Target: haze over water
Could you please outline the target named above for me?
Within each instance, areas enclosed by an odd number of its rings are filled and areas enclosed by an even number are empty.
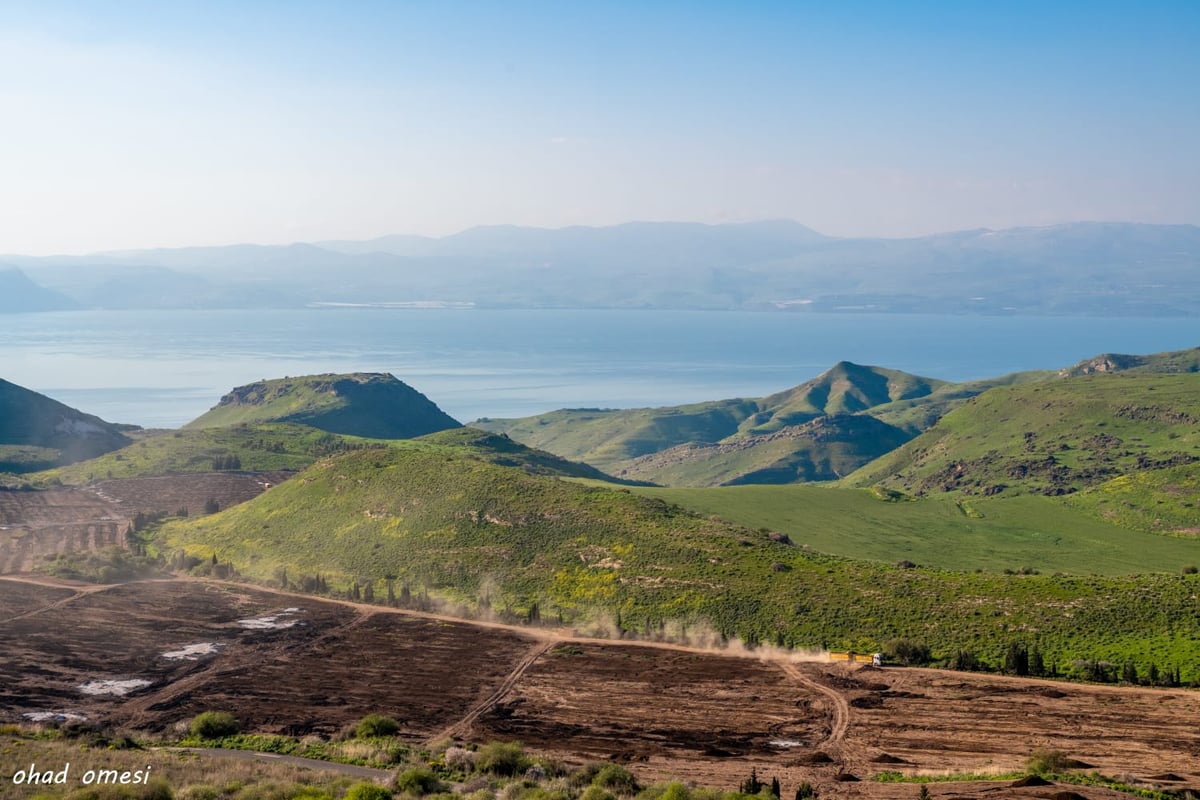
[[[957,382],[1031,369],[1057,369],[1102,352],[1145,353],[1200,346],[1197,324],[1189,318],[992,317],[879,314],[807,314],[695,311],[439,310],[300,309],[240,311],[74,312],[0,316],[2,377],[105,419],[154,427],[177,427],[204,412],[232,387],[260,379],[328,372],[391,372],[423,393],[460,421],[489,417],[525,416],[564,407],[639,407],[767,395],[793,386],[844,360],[887,367]]]

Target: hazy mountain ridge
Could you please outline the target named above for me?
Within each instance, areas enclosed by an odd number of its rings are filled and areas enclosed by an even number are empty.
[[[7,267],[0,263],[0,313],[53,311],[72,310],[79,307],[78,303],[63,293],[47,288],[34,282],[20,269]]]
[[[288,307],[321,302],[361,304],[436,301],[473,304],[479,307],[657,308],[958,313],[1081,314],[1085,313],[1184,314],[1200,312],[1200,226],[1120,223],[1076,223],[1049,227],[966,231],[906,239],[837,238],[824,236],[793,221],[772,221],[742,224],[630,223],[615,226],[544,229],[496,226],[474,228],[445,238],[390,236],[364,242],[335,241],[281,246],[242,245],[114,252],[88,256],[8,257],[6,261],[29,271],[34,282],[62,293],[84,306],[109,308]],[[155,284],[153,292],[138,280]],[[144,270],[140,279],[129,270]]]

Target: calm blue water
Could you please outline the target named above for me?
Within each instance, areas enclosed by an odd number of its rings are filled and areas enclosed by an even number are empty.
[[[636,407],[768,394],[803,382],[843,359],[952,380],[982,378],[1019,370],[1058,368],[1102,352],[1146,353],[1200,345],[1200,323],[1188,318],[1129,319],[721,312],[302,309],[265,311],[76,312],[0,315],[0,376],[110,420],[152,426],[177,426],[201,414],[232,387],[260,379],[322,372],[387,371],[420,390],[459,420],[527,415],[564,407]]]

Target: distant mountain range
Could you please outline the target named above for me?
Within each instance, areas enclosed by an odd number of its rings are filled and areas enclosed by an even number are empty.
[[[772,221],[742,224],[632,223],[610,227],[547,229],[500,226],[475,228],[448,237],[390,236],[363,242],[337,241],[281,246],[246,245],[111,252],[85,256],[0,256],[0,283],[1,311],[55,310],[75,307],[112,309],[297,307],[314,304],[387,305],[439,305],[502,308],[666,308],[850,312],[873,312],[1184,315],[1200,312],[1200,226],[1082,222],[1048,227],[966,231],[906,239],[838,238],[825,236],[792,221]]]

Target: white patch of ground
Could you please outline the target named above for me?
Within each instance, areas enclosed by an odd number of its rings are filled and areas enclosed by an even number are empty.
[[[170,651],[161,654],[163,658],[170,660],[185,660],[194,661],[198,660],[201,656],[218,654],[219,649],[219,645],[212,642],[204,642],[187,645],[178,650]]]
[[[290,607],[277,613],[260,617],[237,620],[238,625],[245,629],[252,630],[275,630],[289,628],[299,624],[300,620],[287,618],[302,612],[302,608]]]
[[[777,748],[791,748],[803,746],[802,742],[796,740],[786,739],[777,739],[768,741],[770,745]]]
[[[78,691],[90,695],[115,695],[122,696],[137,690],[151,685],[152,681],[141,679],[130,679],[128,680],[95,680],[81,685]]]
[[[80,721],[88,719],[85,715],[67,712],[55,712],[44,711],[40,712],[26,712],[21,715],[23,719],[35,722],[62,722],[76,720]]]

